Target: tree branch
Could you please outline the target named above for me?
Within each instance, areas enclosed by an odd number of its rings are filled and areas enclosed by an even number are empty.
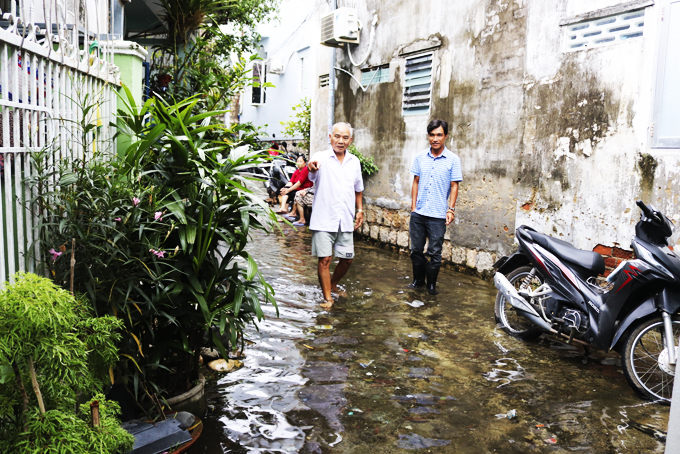
[[[32,358],[29,356],[27,360],[28,365],[33,389],[36,395],[41,413],[42,414],[46,413],[45,407],[42,396],[37,379],[37,377],[34,366]]]

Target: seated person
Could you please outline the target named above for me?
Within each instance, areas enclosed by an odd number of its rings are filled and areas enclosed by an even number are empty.
[[[294,198],[298,189],[304,189],[312,187],[313,183],[308,179],[308,171],[305,159],[303,155],[299,155],[296,162],[298,169],[293,174],[289,182],[285,187],[281,189],[279,198],[280,202],[280,208],[276,213],[287,215],[289,215],[288,208],[288,198]]]
[[[298,218],[296,222],[293,223],[293,226],[298,227],[304,226],[307,222],[304,211],[305,207],[311,207],[314,199],[314,187],[306,189],[298,190],[294,200],[294,204],[292,212],[293,217],[297,215]],[[291,221],[295,218],[290,218]]]

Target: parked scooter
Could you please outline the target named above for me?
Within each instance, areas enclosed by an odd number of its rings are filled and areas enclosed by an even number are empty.
[[[527,226],[520,226],[515,233],[520,247],[517,253],[501,258],[495,265],[494,285],[499,289],[495,305],[496,321],[506,333],[527,341],[547,332],[606,351],[615,350],[621,355],[624,374],[631,387],[642,396],[665,403],[670,402],[679,350],[676,344],[680,331],[680,258],[667,246],[674,229],[673,223],[662,213],[638,200],[637,203],[642,212],[631,246],[637,259],[622,262],[600,285],[597,277],[605,271],[604,259],[599,253],[578,249],[566,242],[540,233]]]

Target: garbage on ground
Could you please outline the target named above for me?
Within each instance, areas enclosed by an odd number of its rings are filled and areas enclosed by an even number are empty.
[[[415,300],[411,302],[406,302],[404,303],[412,307],[417,308],[423,306],[424,306],[424,302],[417,300]]]
[[[368,366],[374,362],[374,360],[371,360],[366,363],[359,363],[363,368],[367,368]]]
[[[503,419],[507,418],[508,419],[512,419],[516,418],[517,414],[516,410],[514,409],[504,414],[496,414],[497,419]]]
[[[243,365],[242,361],[234,360],[228,360],[221,359],[210,362],[207,366],[218,372],[230,372],[234,370],[240,369]]]
[[[333,326],[331,325],[316,325],[315,324],[314,329],[321,330],[329,330],[333,329]]]
[[[208,361],[215,360],[221,357],[221,356],[220,352],[216,349],[212,349],[205,347],[204,346],[201,350],[201,355],[204,359]]]
[[[551,438],[543,440],[547,443],[552,444],[556,444],[557,442],[557,440],[553,437]]]

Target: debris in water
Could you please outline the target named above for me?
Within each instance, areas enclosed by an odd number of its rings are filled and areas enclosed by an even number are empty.
[[[406,449],[411,449],[413,450],[427,448],[438,446],[445,446],[449,444],[451,440],[446,440],[427,438],[421,436],[417,434],[412,433],[407,435],[399,435],[399,439],[396,444],[399,448]]]
[[[331,325],[316,325],[315,324],[314,329],[323,330],[329,330],[333,329],[333,326]]]
[[[237,360],[231,360],[218,359],[220,360],[211,361],[208,365],[210,368],[218,372],[230,372],[238,369],[242,367],[243,363]]]
[[[495,344],[503,353],[507,353],[509,350],[503,347],[499,341],[496,341]]]
[[[424,306],[424,302],[417,300],[415,300],[411,302],[406,302],[404,303],[412,307],[417,308],[423,306]]]
[[[547,443],[552,444],[556,444],[557,442],[557,440],[553,437],[551,438],[543,440]]]
[[[314,348],[306,344],[303,344],[303,346],[309,349],[314,350]]]
[[[367,367],[375,361],[373,360],[368,361],[370,362],[364,363],[358,363],[364,368],[366,368]]]

